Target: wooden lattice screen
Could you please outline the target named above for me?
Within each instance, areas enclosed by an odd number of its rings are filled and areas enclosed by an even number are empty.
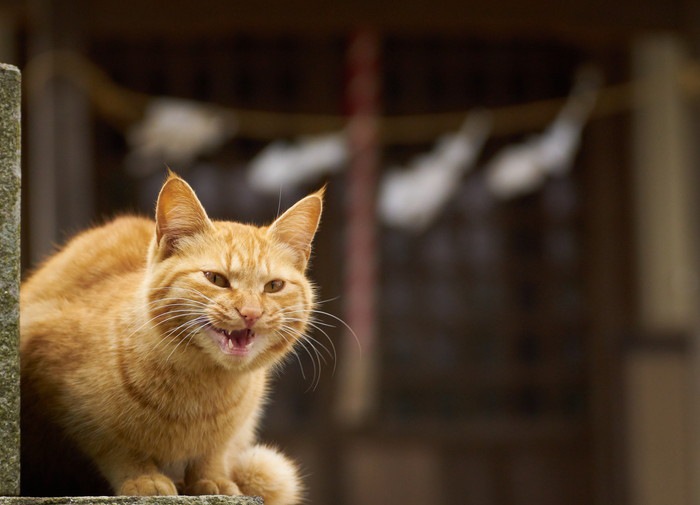
[[[534,194],[503,203],[490,195],[480,171],[466,177],[456,198],[430,229],[419,237],[386,229],[383,244],[383,331],[385,347],[385,416],[399,420],[440,419],[457,422],[503,420],[514,422],[536,418],[549,422],[576,420],[585,403],[585,340],[582,331],[584,312],[580,218],[582,209],[580,189],[573,178],[556,179]],[[581,56],[570,50],[534,45],[483,47],[475,44],[441,41],[430,48],[396,40],[387,49],[397,54],[396,63],[389,66],[387,101],[387,112],[466,109],[526,102],[566,94]],[[517,137],[490,141],[489,155]]]

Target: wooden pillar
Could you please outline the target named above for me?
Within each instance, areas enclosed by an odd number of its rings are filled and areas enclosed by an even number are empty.
[[[82,0],[31,0],[30,5],[29,42],[30,70],[25,76],[27,83],[27,131],[28,241],[30,262],[35,264],[51,252],[55,244],[63,241],[66,234],[71,234],[89,225],[94,219],[94,189],[91,147],[91,129],[88,102],[83,93],[65,80],[53,79],[56,64],[50,52],[59,48],[80,51],[81,44],[80,25]]]
[[[630,349],[626,361],[627,415],[631,502],[636,505],[691,504],[697,459],[692,449],[693,403],[697,401],[698,387],[693,385],[693,349],[689,340],[698,327],[698,261],[696,204],[697,190],[688,102],[679,84],[681,71],[688,60],[680,41],[669,35],[647,37],[637,43],[634,50],[635,77],[638,81],[633,129],[634,137],[634,183],[637,248],[639,317],[638,322],[642,338]]]
[[[7,6],[0,6],[0,63],[18,65],[18,52],[17,41],[19,21],[19,14],[13,9]]]

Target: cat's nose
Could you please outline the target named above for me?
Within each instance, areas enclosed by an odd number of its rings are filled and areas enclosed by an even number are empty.
[[[239,309],[236,309],[239,314],[245,322],[247,327],[250,328],[259,320],[262,315],[262,310],[258,307],[248,306],[244,306]]]

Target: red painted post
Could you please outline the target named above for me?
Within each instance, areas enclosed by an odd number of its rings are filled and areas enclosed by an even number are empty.
[[[345,301],[345,320],[354,331],[361,347],[360,353],[354,336],[350,333],[345,340],[341,366],[339,371],[340,387],[338,401],[339,420],[346,425],[359,425],[373,412],[377,362],[376,350],[377,312],[376,294],[378,253],[376,212],[375,208],[377,180],[380,158],[379,126],[381,77],[379,70],[380,37],[373,30],[360,30],[352,36],[347,49],[347,65],[346,102],[349,115],[348,136],[350,163],[346,181],[346,194],[345,279],[344,297]]]

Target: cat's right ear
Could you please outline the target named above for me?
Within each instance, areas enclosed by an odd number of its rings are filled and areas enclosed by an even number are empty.
[[[268,232],[277,241],[288,246],[297,255],[297,265],[301,270],[305,269],[311,253],[312,242],[320,221],[323,205],[323,199],[326,187],[302,199],[289,209],[269,227]]]
[[[171,172],[170,173],[159,194],[156,207],[156,245],[161,259],[170,256],[177,247],[177,243],[185,237],[189,237],[208,230],[212,228],[212,224],[192,188],[181,178]]]

